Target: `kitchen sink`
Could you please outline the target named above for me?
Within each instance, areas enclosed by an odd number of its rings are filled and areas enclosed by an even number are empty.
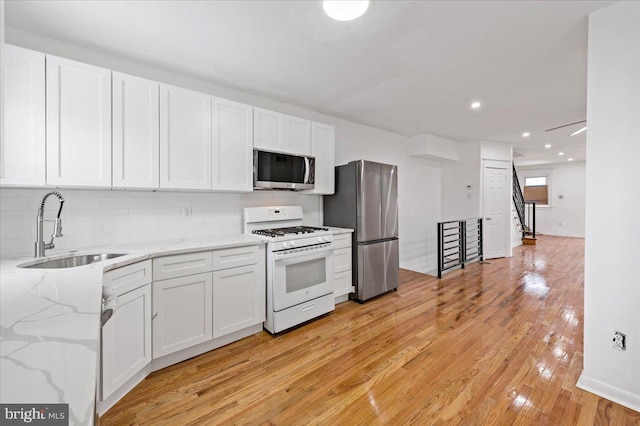
[[[54,259],[46,260],[37,260],[19,265],[17,266],[21,268],[38,269],[57,269],[78,267],[126,255],[125,254],[111,253],[99,253],[97,254],[73,254]]]

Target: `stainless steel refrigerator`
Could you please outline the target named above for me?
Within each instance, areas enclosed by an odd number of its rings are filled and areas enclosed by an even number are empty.
[[[398,229],[397,184],[397,166],[361,160],[357,160],[335,168],[335,194],[323,198],[325,225],[354,229],[352,250],[353,260],[352,274],[356,290],[349,298],[362,302],[391,290],[396,290],[399,282],[399,252]]]

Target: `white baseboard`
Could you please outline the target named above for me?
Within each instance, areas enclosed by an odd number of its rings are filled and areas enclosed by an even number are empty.
[[[537,229],[536,232],[542,235],[547,236],[570,237],[573,238],[585,238],[585,235],[583,234],[562,233],[549,232]]]
[[[640,412],[640,396],[611,385],[596,379],[586,376],[583,371],[576,385],[579,388],[619,404],[638,412]]]
[[[512,249],[517,247],[523,245],[522,241],[521,240],[515,243],[512,243]]]

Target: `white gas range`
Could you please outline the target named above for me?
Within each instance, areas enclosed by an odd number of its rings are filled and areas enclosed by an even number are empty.
[[[244,209],[244,221],[245,233],[259,236],[267,240],[267,307],[265,329],[272,333],[278,333],[335,309],[334,291],[333,234],[326,228],[302,226],[303,215],[301,206],[280,206],[276,207],[257,207]]]

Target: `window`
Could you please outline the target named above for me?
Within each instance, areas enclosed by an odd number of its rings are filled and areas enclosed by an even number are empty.
[[[547,176],[532,176],[530,177],[524,177],[525,184],[523,193],[525,201],[535,201],[539,205],[549,205],[548,192],[548,185]]]

